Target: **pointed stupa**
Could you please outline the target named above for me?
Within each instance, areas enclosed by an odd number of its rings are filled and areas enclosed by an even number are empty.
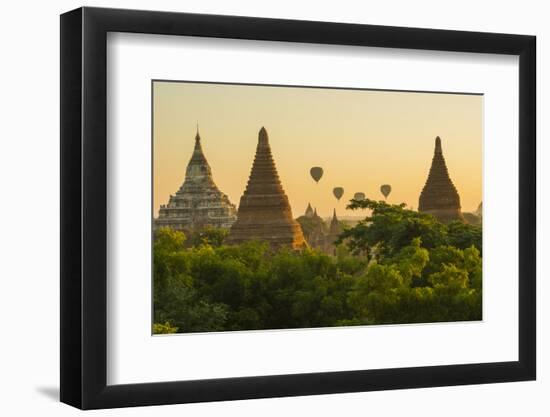
[[[207,161],[202,150],[201,139],[198,128],[196,133],[194,149],[190,160],[187,166],[185,180],[180,189],[189,192],[196,188],[202,189],[205,187],[216,187],[213,180],[210,166]]]
[[[336,247],[335,243],[339,237],[342,232],[342,228],[336,214],[336,210],[334,208],[332,218],[330,223],[328,232],[325,238],[324,251],[325,253],[335,255],[336,253]]]
[[[320,218],[320,216],[318,215],[316,207],[315,208],[313,214],[313,218]]]
[[[443,155],[440,136],[435,138],[435,148],[431,166],[428,177],[419,198],[419,204],[418,211],[431,214],[444,224],[455,220],[464,220],[461,212],[460,197],[449,175],[447,167]]]
[[[259,132],[256,153],[247,186],[241,198],[236,220],[231,229],[226,242],[236,244],[251,240],[263,240],[269,242],[272,247],[287,246],[294,249],[299,249],[306,245],[300,224],[293,219],[289,201],[282,187],[271,152],[267,131],[263,126]]]
[[[227,196],[219,190],[214,182],[211,169],[204,155],[201,144],[201,138],[197,127],[194,149],[186,169],[185,180],[175,195],[171,195],[168,204],[162,205],[159,211],[159,216],[154,223],[156,228],[166,226],[178,230],[190,231],[205,227],[230,228],[236,219],[236,209]]]
[[[309,218],[312,218],[314,214],[313,211],[312,207],[310,203],[309,202],[305,212],[305,216]]]
[[[340,223],[337,217],[335,209],[333,211],[333,216],[331,220],[329,231],[329,234],[332,235],[336,234],[337,235],[341,233],[341,228]]]

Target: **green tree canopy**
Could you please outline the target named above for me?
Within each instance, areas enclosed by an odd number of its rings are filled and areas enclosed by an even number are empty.
[[[187,242],[183,233],[167,229],[156,230],[153,248],[154,300],[154,332],[158,333],[323,327],[347,325],[388,324],[448,321],[479,320],[482,316],[482,282],[481,227],[456,222],[445,226],[432,216],[405,209],[405,205],[392,205],[371,200],[352,201],[349,208],[370,210],[365,219],[342,233],[334,256],[310,249],[295,251],[283,248],[275,250],[265,242],[251,241],[238,245],[224,244],[226,231],[207,229],[194,233]]]
[[[347,208],[354,210],[361,209],[368,209],[371,213],[354,227],[344,230],[340,237],[339,242],[345,242],[354,253],[364,253],[371,257],[382,258],[387,256],[392,257],[411,242],[415,238],[421,238],[422,248],[431,249],[444,245],[450,245],[460,249],[464,249],[473,245],[481,252],[481,227],[470,225],[460,222],[454,222],[448,225],[441,223],[431,215],[406,209],[404,204],[395,205],[380,201],[366,199],[359,201],[353,199]]]

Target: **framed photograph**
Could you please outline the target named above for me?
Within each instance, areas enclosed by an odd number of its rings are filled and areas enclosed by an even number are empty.
[[[87,409],[533,380],[536,376],[536,244],[535,37],[531,36],[227,16],[93,8],[82,8],[61,15],[61,402]]]

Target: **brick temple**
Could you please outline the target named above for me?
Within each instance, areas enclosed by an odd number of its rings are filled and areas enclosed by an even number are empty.
[[[296,250],[307,246],[304,238],[301,227],[293,218],[288,198],[282,187],[272,155],[267,131],[263,126],[259,132],[256,153],[247,185],[241,198],[236,221],[231,228],[227,241],[230,244],[236,244],[251,240],[263,240],[269,242],[272,247],[286,246]]]
[[[456,220],[464,221],[461,211],[460,197],[449,175],[445,160],[443,155],[440,136],[435,138],[435,148],[431,166],[428,177],[419,198],[419,212],[431,214],[444,224]]]
[[[236,209],[227,196],[218,189],[213,179],[211,169],[204,155],[201,144],[201,138],[197,129],[193,154],[187,166],[184,182],[176,193],[170,196],[168,204],[161,205],[158,218],[154,222],[154,228],[166,226],[176,230],[188,231],[197,230],[205,227],[230,228],[236,219]]]

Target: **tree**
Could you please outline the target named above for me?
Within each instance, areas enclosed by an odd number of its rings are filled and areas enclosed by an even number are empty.
[[[182,332],[217,330],[223,325],[227,316],[227,307],[219,303],[211,303],[201,298],[194,287],[194,280],[191,274],[192,254],[184,248],[185,236],[182,232],[172,230],[168,228],[161,228],[156,232],[153,247],[153,279],[154,323],[169,323]]]
[[[353,210],[361,208],[371,210],[371,214],[355,226],[344,231],[340,236],[339,242],[344,242],[355,252],[363,252],[374,258],[382,258],[386,256],[393,256],[406,246],[415,238],[420,238],[423,247],[430,249],[445,243],[447,238],[447,229],[445,225],[439,222],[431,215],[405,209],[405,204],[391,205],[384,202],[366,199],[361,201],[353,200],[347,207]]]
[[[433,249],[429,251],[421,246],[418,238],[392,258],[386,258],[383,263],[371,262],[365,275],[359,278],[350,297],[360,322],[372,324],[383,324],[475,320],[481,320],[481,289],[479,285],[481,277],[481,259],[476,248],[472,247],[463,251],[459,249],[447,247]]]
[[[168,321],[164,323],[154,323],[153,326],[153,334],[170,334],[177,333],[178,329],[179,328],[172,326]]]
[[[206,245],[210,245],[214,247],[218,247],[222,245],[227,237],[229,233],[228,229],[212,227],[213,226],[208,226],[196,231],[192,234],[191,241],[192,246]]]
[[[482,227],[479,225],[474,225],[465,223],[458,221],[454,221],[447,226],[448,230],[448,244],[461,249],[465,249],[474,246],[482,254]]]
[[[165,229],[156,231],[154,245],[154,332],[165,333],[173,331],[191,332],[318,327],[350,325],[411,323],[481,319],[482,281],[482,257],[477,245],[481,244],[481,231],[462,224],[444,225],[431,216],[408,210],[402,205],[394,205],[369,200],[352,204],[362,204],[371,211],[367,219],[342,233],[335,257],[310,249],[295,251],[285,248],[274,249],[265,242],[253,241],[227,246],[207,232],[190,247],[183,233]]]
[[[453,222],[448,225],[441,223],[431,215],[406,209],[405,204],[391,205],[384,202],[366,199],[361,201],[352,200],[348,207],[353,210],[360,209],[369,209],[372,213],[355,226],[344,231],[340,236],[339,242],[344,242],[356,253],[364,252],[373,257],[379,257],[392,256],[406,246],[415,238],[420,238],[424,248],[432,249],[446,244],[463,250],[474,245],[481,253],[482,247],[482,230],[480,226],[471,225],[457,221]]]

